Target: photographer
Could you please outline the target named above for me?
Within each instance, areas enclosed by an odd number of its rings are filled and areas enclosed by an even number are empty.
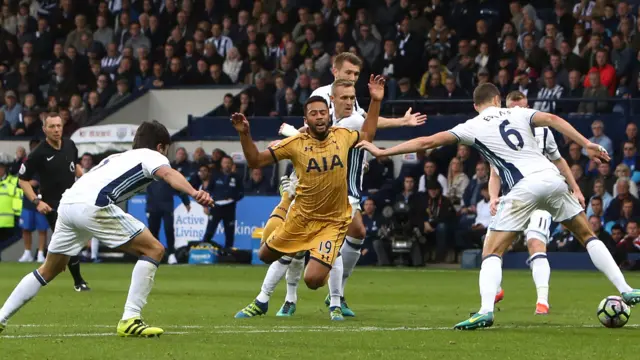
[[[419,226],[427,240],[428,249],[435,244],[435,262],[443,262],[448,248],[450,247],[449,238],[450,231],[455,220],[456,212],[450,200],[446,197],[442,195],[442,188],[438,181],[430,180],[426,183],[427,192],[426,196],[419,197],[415,210],[413,210],[415,226]],[[426,256],[428,262],[431,256]]]

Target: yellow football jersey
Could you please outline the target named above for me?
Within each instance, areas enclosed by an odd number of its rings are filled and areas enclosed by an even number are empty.
[[[287,159],[291,160],[299,180],[296,192],[296,198],[291,210],[298,215],[310,220],[341,221],[351,217],[351,207],[348,200],[347,177],[349,150],[359,142],[359,132],[342,128],[332,127],[324,140],[317,140],[308,133],[302,133],[284,140],[268,149],[276,161]]]

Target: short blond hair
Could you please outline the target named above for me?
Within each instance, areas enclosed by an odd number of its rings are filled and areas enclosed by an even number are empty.
[[[516,90],[512,91],[507,95],[506,100],[506,106],[510,108],[511,103],[520,101],[526,99],[526,95],[520,91]]]
[[[351,87],[355,87],[355,83],[353,81],[341,79],[336,79],[333,83],[331,87],[331,95],[335,95],[335,92],[338,87],[344,87],[348,88]]]
[[[361,69],[363,65],[363,63],[361,59],[356,55],[350,52],[342,52],[335,57],[333,65],[334,68],[339,69],[341,68],[344,62],[348,62],[360,68]]]

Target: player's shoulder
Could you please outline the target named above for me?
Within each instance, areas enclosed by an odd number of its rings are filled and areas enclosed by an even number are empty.
[[[327,84],[329,85],[326,85],[319,87],[311,93],[311,96],[321,96],[325,97],[330,95],[331,94],[332,84]]]
[[[302,132],[297,134],[278,141],[270,146],[270,148],[275,149],[279,147],[283,147],[289,145],[294,145],[300,141],[309,138],[309,134],[305,131]]]
[[[355,132],[358,132],[358,130],[354,130],[344,127],[334,126],[329,129],[330,133],[333,133],[334,135],[341,136],[345,136]]]

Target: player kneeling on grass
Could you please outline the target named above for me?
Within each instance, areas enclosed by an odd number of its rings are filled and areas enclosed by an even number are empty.
[[[164,255],[164,247],[141,222],[123,211],[117,204],[144,190],[155,179],[162,179],[176,190],[190,195],[202,206],[212,206],[212,201],[207,192],[195,190],[179,172],[171,168],[166,156],[170,142],[170,136],[166,128],[157,121],[141,123],[134,137],[133,150],[110,156],[78,180],[62,197],[58,211],[58,217],[45,262],[41,267],[26,275],[17,286],[0,310],[0,331],[4,330],[8,320],[46,285],[65,269],[70,256],[79,253],[87,238],[94,237],[107,246],[121,250],[140,257],[133,269],[131,283],[122,318],[117,326],[117,335],[148,337],[161,335],[164,330],[146,325],[141,319],[141,311],[151,290],[157,268]]]

